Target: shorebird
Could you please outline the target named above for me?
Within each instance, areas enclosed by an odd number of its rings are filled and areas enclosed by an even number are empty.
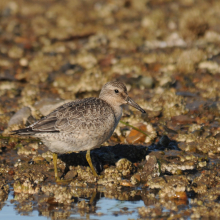
[[[58,176],[57,167],[57,154],[61,154],[73,152],[87,151],[86,156],[87,161],[93,173],[93,175],[98,176],[93,166],[90,155],[90,150],[100,147],[102,143],[106,141],[110,138],[119,122],[122,115],[122,104],[129,104],[143,113],[147,113],[143,109],[128,96],[127,89],[123,83],[119,81],[112,81],[107,83],[102,88],[98,99],[93,97],[74,101],[65,104],[59,107],[43,118],[23,129],[11,131],[14,133],[12,134],[23,135],[28,135],[34,137],[40,138],[43,142],[53,154],[54,169],[55,175],[55,179],[57,182],[62,181]]]

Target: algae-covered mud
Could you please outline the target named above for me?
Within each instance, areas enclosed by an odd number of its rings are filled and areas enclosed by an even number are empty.
[[[30,218],[53,219],[103,219],[108,218],[129,219],[203,219],[220,218],[220,97],[220,0],[214,0],[168,0],[124,0],[116,1],[84,0],[44,1],[15,0],[17,1],[0,1],[0,159],[0,219],[7,216],[20,219],[24,215]],[[101,148],[90,151],[93,164],[100,176],[94,177],[83,152],[58,155],[58,175],[64,179],[73,179],[69,184],[57,184],[54,180],[53,155],[41,141],[33,138],[11,136],[10,131],[25,127],[46,115],[59,106],[72,100],[88,97],[97,97],[103,85],[113,79],[121,80],[126,84],[130,95],[148,114],[143,114],[125,105],[122,119],[111,138]]]

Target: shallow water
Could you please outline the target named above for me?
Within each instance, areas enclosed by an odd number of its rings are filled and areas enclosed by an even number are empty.
[[[121,201],[113,199],[110,199],[103,197],[96,203],[96,207],[97,209],[95,213],[85,214],[75,212],[77,211],[73,208],[71,208],[70,213],[71,213],[67,219],[101,219],[99,220],[106,219],[104,220],[111,219],[123,219],[121,220],[130,219],[136,219],[138,218],[138,214],[137,209],[139,207],[144,206],[144,202],[142,200],[138,201]],[[61,218],[54,218],[54,212],[59,212],[58,210],[56,211],[51,211],[50,214],[51,217],[46,217],[41,215],[43,214],[36,210],[34,210],[31,212],[24,213],[20,213],[16,210],[16,206],[10,202],[14,197],[13,192],[10,192],[10,193],[6,202],[0,213],[0,219],[3,219],[12,220],[16,218],[18,220],[26,219],[30,219],[34,220],[37,219],[41,220],[46,219],[63,219]],[[131,213],[125,214],[118,214],[116,213],[125,208],[130,212],[133,212],[130,214]],[[98,213],[103,213],[101,214]]]

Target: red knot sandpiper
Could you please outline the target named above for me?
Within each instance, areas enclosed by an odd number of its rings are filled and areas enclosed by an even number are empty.
[[[106,141],[110,138],[119,122],[122,115],[122,104],[129,104],[143,113],[146,112],[128,96],[127,89],[123,83],[119,81],[112,81],[107,83],[102,88],[98,99],[93,97],[74,101],[65,104],[59,107],[45,117],[39,120],[26,128],[13,131],[13,134],[24,135],[40,138],[43,142],[53,154],[54,169],[55,173],[55,178],[57,182],[61,181],[58,175],[57,168],[57,153],[61,154],[73,152],[87,151],[86,158],[94,175],[98,176],[92,164],[90,154],[90,150],[100,147],[102,143]]]

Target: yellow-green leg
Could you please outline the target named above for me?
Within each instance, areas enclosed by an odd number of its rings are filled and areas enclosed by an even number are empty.
[[[57,165],[57,154],[55,153],[53,153],[53,161],[54,165],[55,179],[57,181],[61,180],[60,179],[58,176]]]
[[[92,196],[89,203],[91,206],[96,196],[96,191],[92,193]]]
[[[57,154],[55,153],[53,153],[53,157],[54,167],[55,177],[55,181],[59,183],[59,182],[62,183],[68,183],[73,180],[70,179],[68,180],[61,180],[59,176],[58,177],[57,163]]]
[[[86,156],[87,162],[88,162],[90,167],[92,171],[94,176],[98,177],[98,175],[95,170],[91,160],[90,154],[90,150],[87,150]]]

